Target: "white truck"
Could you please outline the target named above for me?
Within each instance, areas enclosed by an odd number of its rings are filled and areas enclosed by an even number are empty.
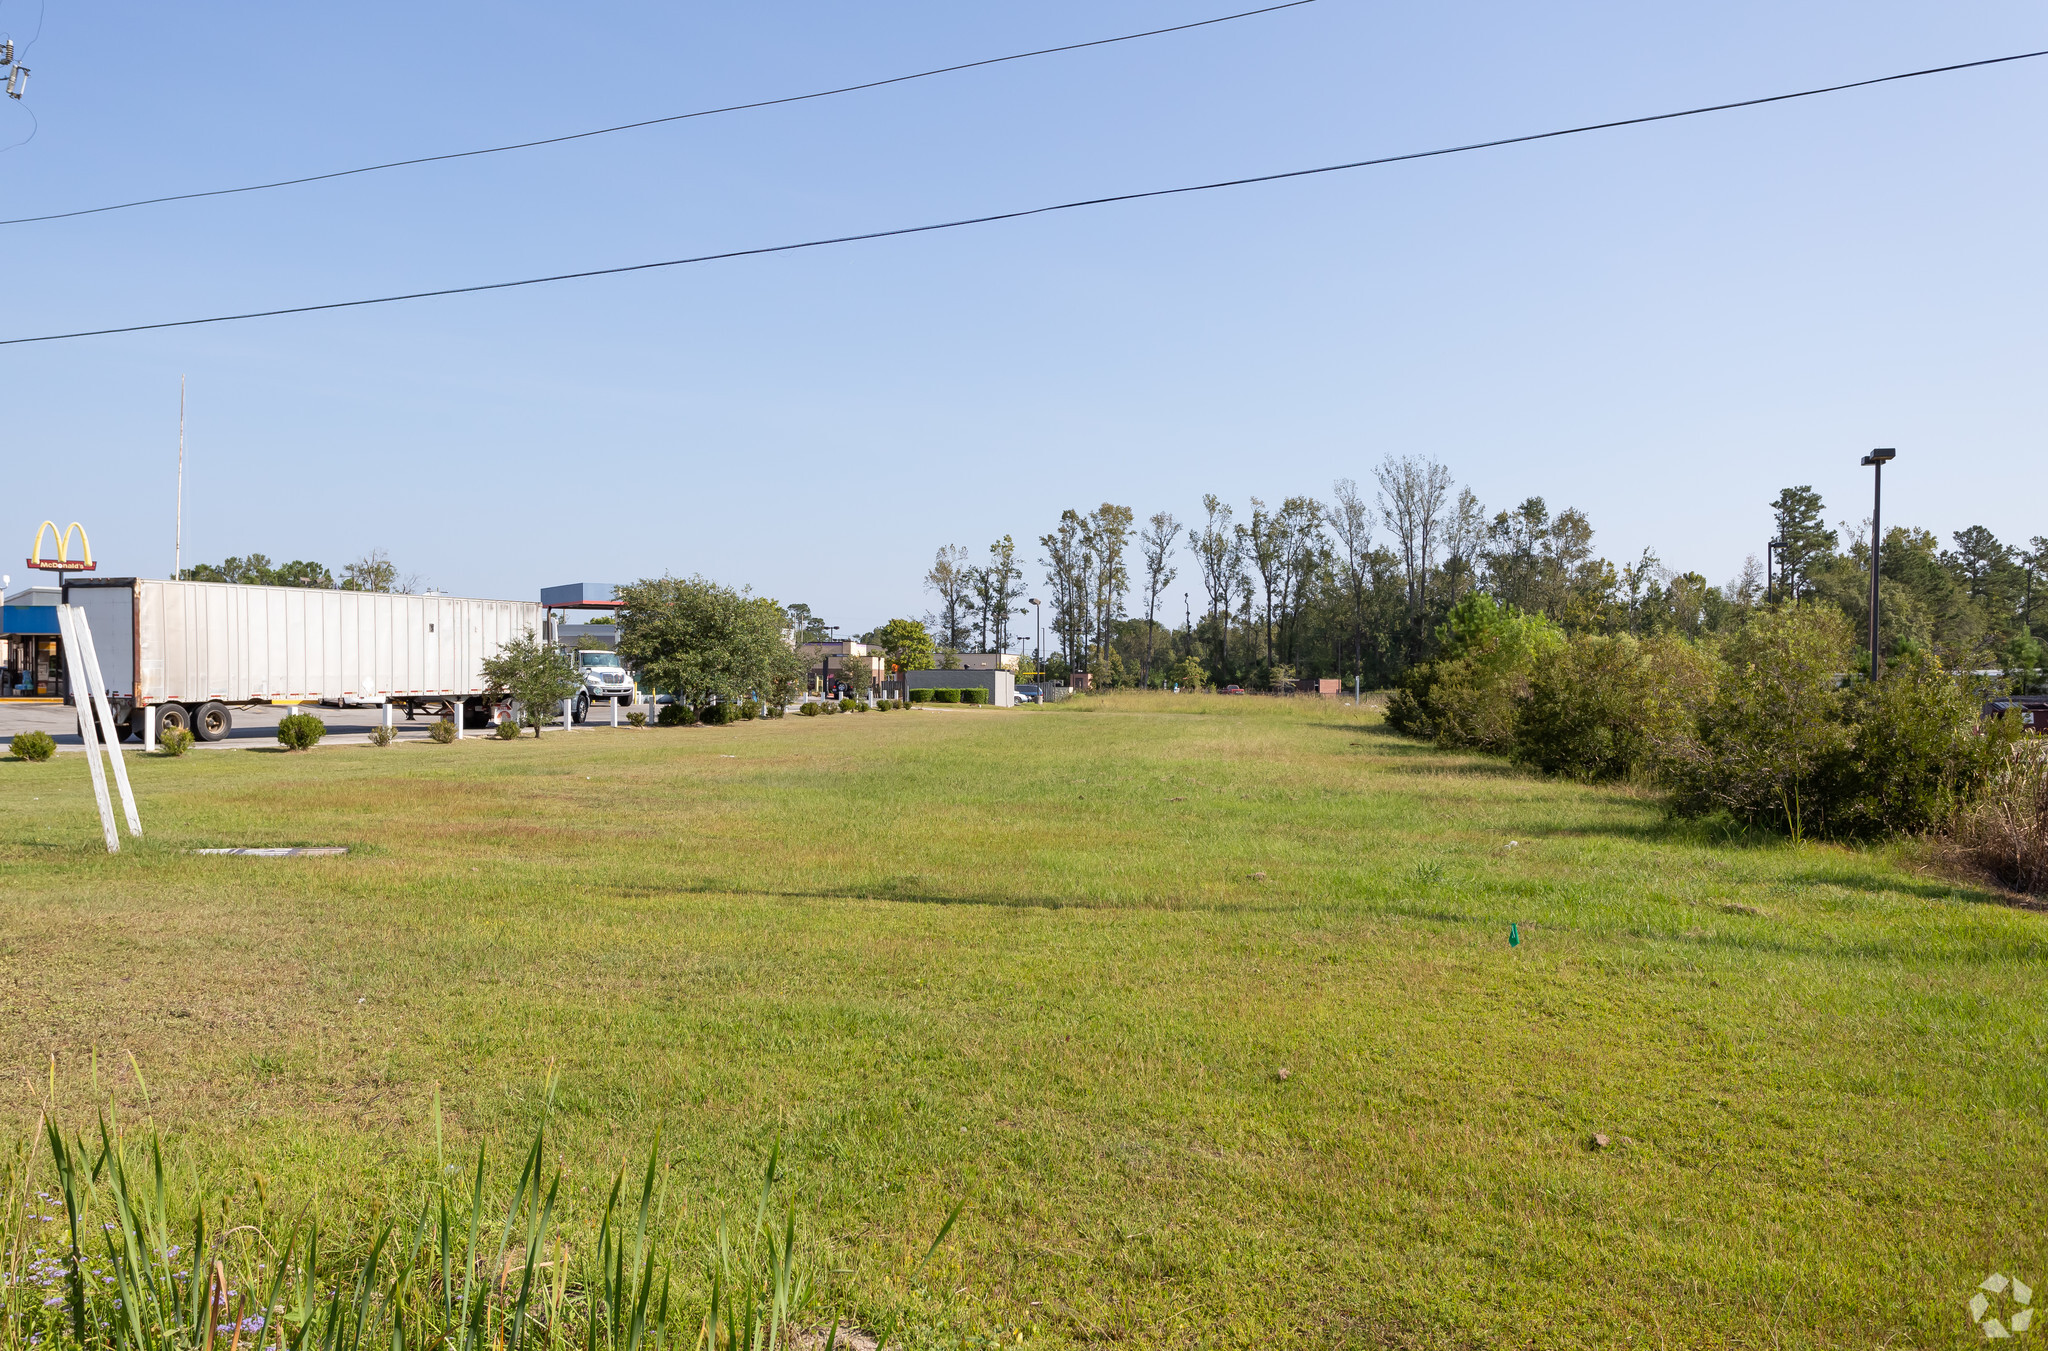
[[[576,697],[573,715],[576,722],[583,722],[591,704],[603,704],[616,696],[622,708],[635,703],[637,696],[634,681],[615,652],[601,649],[586,649],[572,653],[584,688]]]
[[[511,640],[530,634],[548,637],[545,609],[533,602],[127,578],[66,578],[63,603],[81,607],[88,617],[119,736],[142,735],[144,718],[155,718],[157,730],[182,726],[207,742],[225,739],[232,727],[232,707],[322,701],[386,704],[414,713],[463,717],[463,726],[480,726],[493,718],[481,665]]]

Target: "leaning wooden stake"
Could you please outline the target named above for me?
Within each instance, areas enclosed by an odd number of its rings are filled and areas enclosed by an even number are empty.
[[[121,748],[87,616],[82,607],[72,607],[74,626],[85,662],[86,679],[94,707],[99,717],[99,726],[105,734],[103,739],[131,837],[140,838],[143,833],[137,806],[125,768],[125,757]]]
[[[73,702],[77,708],[81,737],[89,765],[96,800],[102,823],[108,853],[118,853],[120,848],[118,829],[109,796],[104,769],[100,761],[94,716],[89,695],[82,696],[74,687]],[[77,643],[73,617],[73,607],[61,605],[56,608],[68,668],[75,673],[82,668],[83,654]],[[74,686],[78,677],[74,673]]]

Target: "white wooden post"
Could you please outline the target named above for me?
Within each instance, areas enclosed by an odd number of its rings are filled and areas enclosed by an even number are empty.
[[[134,715],[143,718],[143,749],[145,754],[153,754],[156,749],[156,709],[152,707],[137,707]]]
[[[454,727],[455,739],[463,739],[464,709],[463,702],[459,699],[451,700],[451,720]]]
[[[393,707],[388,698],[381,702],[380,707],[382,727],[388,732],[394,729]]]
[[[573,729],[573,720],[572,716],[573,706],[573,699],[563,699],[561,703],[561,713],[563,729],[565,732]]]
[[[610,725],[614,728],[619,727],[620,697],[615,694],[610,697]]]
[[[100,761],[90,697],[78,689],[82,654],[76,644],[70,605],[56,606],[65,655],[71,678],[73,702],[78,714],[81,738],[89,765],[96,802],[102,822],[105,842],[109,853],[119,853],[120,846],[118,830],[109,796],[104,769]]]
[[[82,608],[74,607],[73,623],[85,661],[88,687],[102,729],[106,734],[105,744],[131,837],[140,838],[143,833],[137,807],[125,768],[125,758],[116,739],[117,734],[88,620]]]

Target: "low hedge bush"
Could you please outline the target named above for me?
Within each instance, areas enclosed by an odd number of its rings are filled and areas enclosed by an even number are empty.
[[[975,705],[988,704],[992,702],[990,691],[977,687],[970,687],[960,690],[961,703]]]
[[[928,688],[912,689],[909,694],[910,701],[914,703],[931,702],[935,691]]]
[[[430,725],[429,732],[431,739],[435,742],[441,744],[450,744],[456,739],[456,729],[452,721],[444,718]]]
[[[186,754],[195,743],[196,737],[186,728],[164,728],[158,740],[159,750],[174,757]]]
[[[852,712],[859,711],[862,707],[861,701],[849,697],[838,700],[838,707],[841,712]]]
[[[371,745],[379,747],[389,747],[397,738],[395,729],[379,724],[370,731],[368,738]]]
[[[672,703],[661,707],[657,717],[657,724],[662,727],[676,727],[693,725],[697,720],[697,711],[685,704]]]
[[[627,713],[626,717],[629,725],[638,728],[647,726],[648,717],[645,711],[636,709]]]
[[[58,747],[53,737],[41,731],[29,731],[14,735],[10,744],[11,754],[23,760],[33,762],[43,762],[51,759]]]
[[[814,701],[806,701],[800,705],[799,712],[801,716],[810,717],[820,716],[823,711],[822,705]]]
[[[298,751],[312,748],[323,738],[326,731],[325,723],[316,716],[305,713],[293,713],[281,719],[276,730],[277,739],[289,750]]]
[[[949,688],[931,690],[932,702],[936,703],[955,704],[961,702],[961,690]]]
[[[502,740],[509,740],[518,738],[520,731],[518,723],[512,719],[508,718],[496,724],[495,735]]]

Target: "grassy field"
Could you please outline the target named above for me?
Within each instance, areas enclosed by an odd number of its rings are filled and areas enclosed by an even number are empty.
[[[312,752],[227,751],[131,763],[149,839],[105,857],[82,762],[0,763],[0,1063],[22,1137],[46,1101],[78,1126],[106,1099],[170,1132],[179,1170],[235,1197],[300,1195],[339,1216],[432,1171],[436,1084],[453,1156],[485,1142],[503,1160],[531,1136],[552,1065],[575,1234],[617,1165],[663,1142],[666,1241],[688,1269],[710,1223],[742,1203],[779,1138],[808,1249],[850,1318],[911,1317],[914,1344],[1205,1346],[1944,1346],[1978,1338],[1964,1305],[1992,1269],[2048,1285],[2048,921],[1916,870],[1911,856],[1769,842],[1665,825],[1653,800],[1542,780],[1391,737],[1368,712],[1324,702],[1125,696],[1028,711],[946,710]],[[193,846],[346,843],[344,858],[194,857]],[[967,1206],[940,1256],[912,1280],[907,1270],[958,1198]]]

